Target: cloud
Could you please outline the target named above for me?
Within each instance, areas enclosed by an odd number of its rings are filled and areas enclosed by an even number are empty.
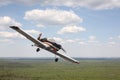
[[[57,37],[53,37],[53,38],[56,42],[63,43],[73,43],[77,41],[76,39],[65,39]]]
[[[63,27],[59,32],[58,30],[58,34],[71,33],[76,33],[86,31],[86,29],[82,27],[74,26],[65,26],[67,27]]]
[[[118,39],[120,39],[120,35],[119,34]]]
[[[111,37],[110,36],[109,40],[113,40],[115,38]]]
[[[9,0],[0,0],[0,6],[4,6],[10,4],[12,2]]]
[[[0,37],[5,38],[22,38],[24,37],[20,34],[16,32],[12,32],[2,31],[0,33]],[[34,30],[25,30],[26,33],[34,35],[35,34],[39,34],[41,32]]]
[[[110,36],[108,40],[111,41],[115,41],[119,42],[120,39],[120,35],[116,36],[112,36],[111,38]]]
[[[4,39],[0,40],[0,42],[4,43],[13,44],[15,42],[13,40],[9,39]]]
[[[90,1],[86,0],[0,0],[0,5],[2,6],[14,3],[28,5],[34,5],[39,4],[43,6],[59,6],[74,7],[82,7],[96,10],[111,9],[116,8],[120,8],[120,0],[103,0],[105,1],[101,0],[88,0]]]
[[[14,3],[27,5],[32,5],[39,4],[39,2],[43,3],[45,1],[37,0],[0,0],[0,6],[3,6]]]
[[[88,42],[91,43],[98,43],[100,41],[97,41],[95,36],[89,36]]]
[[[75,1],[71,0],[58,0],[60,1],[56,0],[45,0],[47,1],[43,1],[45,2],[40,4],[49,5],[50,5],[54,6],[52,5],[57,6],[61,6],[74,7],[83,7],[96,10],[108,9],[119,8],[120,8],[120,1],[118,0],[103,0],[105,1],[99,0],[88,0],[90,1],[86,0],[73,0]]]
[[[36,25],[36,26],[41,28],[45,27],[45,25],[39,24]]]
[[[106,43],[107,47],[116,47],[120,46],[120,36],[118,35],[119,36],[115,36],[108,38],[108,41]]]
[[[37,34],[37,36],[40,32],[33,29],[31,30],[26,30],[24,31],[30,34]]]
[[[86,43],[82,41],[80,41],[79,44],[81,45],[85,45]]]
[[[117,43],[113,41],[109,42],[108,43],[109,48],[110,47],[117,46]]]
[[[70,43],[74,43],[76,41],[72,39],[67,39],[66,42]]]
[[[9,26],[13,25],[17,26],[21,26],[22,24],[7,16],[3,16],[5,17],[0,17],[0,30],[4,30],[8,28]]]
[[[24,19],[31,21],[32,21],[38,25],[36,26],[43,25],[41,26],[48,25],[60,25],[75,24],[80,24],[78,23],[82,22],[82,18],[81,18],[72,11],[59,10],[55,9],[45,9],[47,10],[33,9],[35,10],[27,11],[25,14]]]
[[[72,11],[59,10],[55,9],[45,9],[47,10],[33,9],[35,10],[27,11],[25,14],[24,19],[34,22],[38,28],[39,27],[50,26],[50,25],[55,26],[64,26],[66,27],[63,27],[59,32],[58,30],[58,34],[71,33],[75,33],[83,31],[86,31],[86,29],[82,27],[74,26],[72,25],[78,25],[84,20],[81,18]],[[71,25],[69,26],[65,26],[67,25]]]
[[[63,43],[73,43],[79,41],[76,39],[65,39],[57,37],[53,37],[53,38],[56,42]]]
[[[76,38],[77,39],[73,39],[67,38],[68,39],[57,37],[53,37],[54,40],[58,43],[66,44],[67,43],[68,44],[73,43],[82,45],[86,45],[86,44],[85,40]]]
[[[16,33],[9,32],[5,31],[1,31],[0,33],[0,37],[9,38],[18,37],[18,34]]]
[[[53,37],[54,40],[58,42],[62,42],[61,43],[63,42],[63,39],[58,37]]]

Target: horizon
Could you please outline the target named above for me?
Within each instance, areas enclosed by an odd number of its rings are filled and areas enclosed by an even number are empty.
[[[56,57],[0,57],[0,59],[54,59]],[[120,57],[73,57],[71,58],[78,59],[120,59]],[[61,59],[63,58],[59,57],[57,57]]]

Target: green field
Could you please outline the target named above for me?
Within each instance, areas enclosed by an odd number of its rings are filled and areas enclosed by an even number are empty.
[[[81,64],[75,64],[64,61],[61,61],[57,63],[54,62],[54,60],[50,60],[34,59],[0,59],[0,80],[120,80],[120,59],[98,59],[100,60],[94,59],[80,59]]]

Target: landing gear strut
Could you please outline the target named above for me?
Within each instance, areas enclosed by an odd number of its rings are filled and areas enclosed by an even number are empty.
[[[38,48],[37,47],[36,52],[39,52],[40,50],[40,48]]]

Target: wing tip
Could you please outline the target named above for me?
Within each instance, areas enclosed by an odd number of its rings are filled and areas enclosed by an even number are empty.
[[[81,63],[78,61],[74,63],[79,64]]]
[[[10,26],[10,28],[17,30],[20,28],[16,26]]]

